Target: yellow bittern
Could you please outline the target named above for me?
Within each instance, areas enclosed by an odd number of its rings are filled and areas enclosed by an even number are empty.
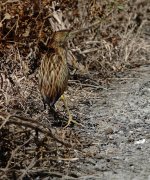
[[[72,122],[79,124],[78,123],[72,119],[72,116],[67,105],[67,103],[64,98],[63,94],[67,87],[68,81],[68,75],[69,77],[67,62],[67,52],[65,47],[65,43],[69,34],[70,30],[59,30],[61,31],[54,32],[52,38],[50,42],[50,46],[48,47],[48,51],[44,58],[42,60],[39,72],[39,88],[43,99],[44,105],[45,108],[47,103],[50,108],[50,110],[54,112],[54,106],[57,100],[61,97],[63,101],[67,111],[69,118],[67,125],[64,127],[66,127]]]

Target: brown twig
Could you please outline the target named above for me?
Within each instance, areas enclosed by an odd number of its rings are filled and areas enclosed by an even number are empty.
[[[102,22],[113,13],[115,9],[114,9],[111,11],[102,18],[99,20],[98,20],[92,24],[86,27],[82,28],[81,29],[70,32],[69,37],[72,37],[79,33],[90,29],[94,27],[99,26],[100,23]]]
[[[69,147],[70,147],[70,144],[64,142],[55,137],[52,132],[51,129],[47,128],[48,127],[44,127],[44,125],[39,122],[38,121],[34,119],[28,118],[21,116],[11,115],[7,113],[3,112],[0,112],[0,124],[4,124],[3,123],[5,120],[5,124],[12,124],[19,125],[31,128],[43,133],[46,134],[52,138],[57,142]]]

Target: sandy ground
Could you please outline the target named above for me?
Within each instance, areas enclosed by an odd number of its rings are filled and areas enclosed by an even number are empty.
[[[135,69],[130,70],[122,75],[118,78],[114,79],[109,88],[100,92],[98,90],[95,94],[95,98],[91,98],[91,102],[86,106],[84,106],[85,110],[84,118],[85,118],[84,122],[85,128],[80,129],[81,134],[86,132],[91,139],[93,145],[84,149],[82,153],[85,153],[85,157],[81,156],[79,151],[76,152],[80,162],[73,163],[66,171],[68,175],[78,179],[88,179],[117,180],[127,180],[131,179],[138,180],[146,180],[150,179],[150,65],[146,65]],[[83,111],[81,104],[80,104],[82,111]]]

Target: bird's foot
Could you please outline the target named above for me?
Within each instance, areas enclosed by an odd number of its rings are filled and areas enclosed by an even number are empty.
[[[83,124],[76,122],[78,121],[73,120],[72,116],[70,114],[69,119],[66,125],[65,125],[63,129],[67,128],[71,123],[71,122],[78,125],[79,126],[83,126]]]

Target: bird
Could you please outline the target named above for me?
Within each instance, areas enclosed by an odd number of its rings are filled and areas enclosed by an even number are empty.
[[[78,124],[80,124],[79,123],[73,120],[72,115],[69,110],[66,99],[65,100],[64,92],[67,88],[68,84],[69,74],[67,62],[67,52],[66,45],[67,39],[69,36],[70,30],[60,30],[53,33],[49,44],[47,53],[46,53],[41,62],[41,64],[39,70],[39,90],[40,90],[44,105],[45,109],[47,104],[52,112],[55,112],[55,104],[58,100],[60,98],[62,99],[68,115],[69,116],[68,121],[65,127],[65,128],[69,126],[71,122]]]

